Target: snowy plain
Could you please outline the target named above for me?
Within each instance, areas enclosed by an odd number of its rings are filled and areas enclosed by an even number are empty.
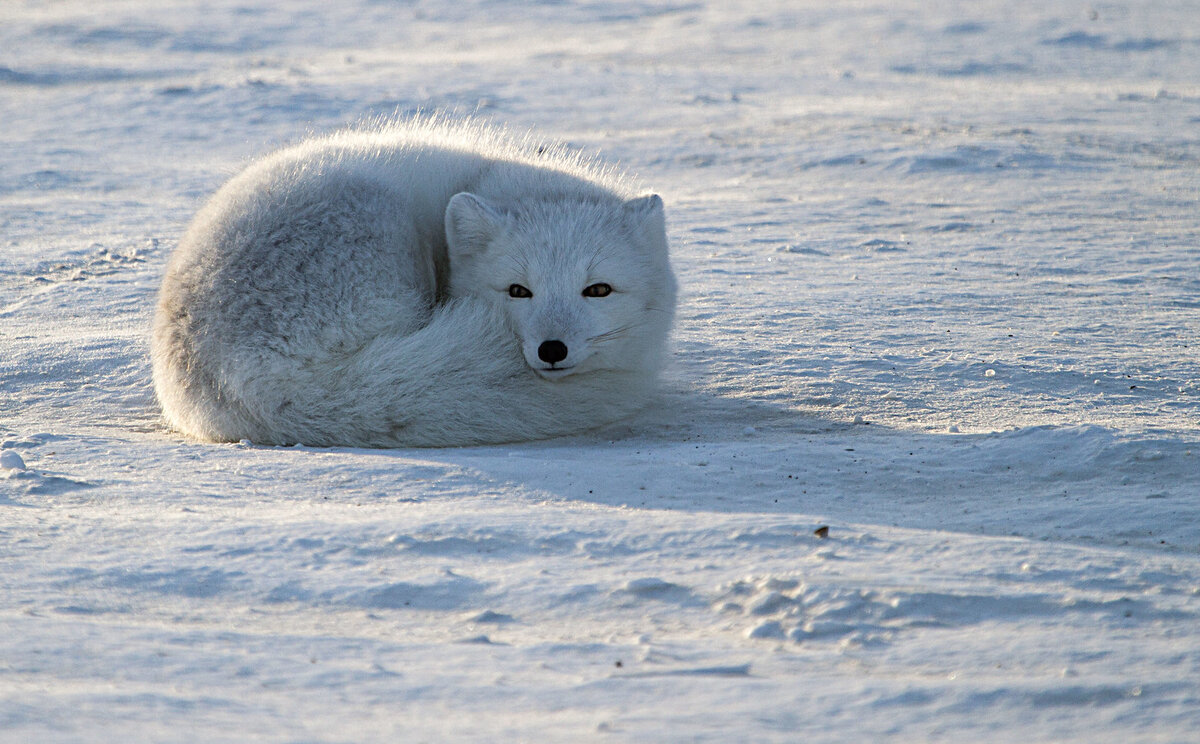
[[[1200,725],[1200,8],[1193,1],[936,3],[919,0],[669,2],[353,0],[342,2],[7,0],[0,10],[0,742],[834,741],[1197,742]],[[547,136],[618,161],[665,198],[682,295],[667,386],[658,403],[629,421],[578,437],[502,447],[381,451],[217,445],[188,442],[162,427],[150,383],[146,336],[164,260],[203,199],[251,158],[316,131],[439,109]]]

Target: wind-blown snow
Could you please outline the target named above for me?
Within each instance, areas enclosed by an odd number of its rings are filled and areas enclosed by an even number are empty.
[[[1200,18],[1193,2],[932,4],[915,0],[686,2],[113,2],[17,0],[0,6],[0,741],[15,741],[984,741],[1192,741],[1200,727],[1200,218]],[[146,336],[164,260],[202,200],[250,158],[285,142],[375,116],[451,110],[604,152],[665,197],[682,295],[668,389],[656,405],[631,421],[575,438],[484,449],[371,451],[187,443],[161,426],[150,383]]]

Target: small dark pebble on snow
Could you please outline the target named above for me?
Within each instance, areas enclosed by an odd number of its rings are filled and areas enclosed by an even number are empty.
[[[819,538],[823,539],[828,538],[829,534],[829,526],[823,524],[814,530],[814,534]]]

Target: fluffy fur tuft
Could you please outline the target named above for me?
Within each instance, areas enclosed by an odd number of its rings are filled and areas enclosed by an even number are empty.
[[[615,171],[559,147],[512,139],[489,127],[423,119],[337,133],[284,149],[252,165],[222,187],[197,215],[168,264],[153,322],[152,355],[155,389],[169,424],[189,435],[206,440],[380,447],[465,445],[535,439],[577,432],[623,418],[646,401],[662,363],[675,305],[675,282],[669,265],[662,201],[656,196],[636,196]]]

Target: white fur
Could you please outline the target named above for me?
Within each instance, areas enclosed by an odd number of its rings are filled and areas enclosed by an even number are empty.
[[[668,261],[662,202],[657,196],[635,197],[612,171],[558,148],[511,141],[493,129],[426,119],[334,134],[285,149],[256,163],[224,185],[198,214],[168,264],[154,321],[152,351],[155,389],[170,425],[205,440],[385,447],[463,445],[543,438],[585,430],[625,416],[646,401],[661,365],[674,310],[676,285]],[[567,356],[551,365],[539,357],[539,347],[550,339],[566,345]],[[582,290],[598,283],[614,288],[607,297],[585,297]],[[513,283],[531,290],[532,298],[510,298]]]

